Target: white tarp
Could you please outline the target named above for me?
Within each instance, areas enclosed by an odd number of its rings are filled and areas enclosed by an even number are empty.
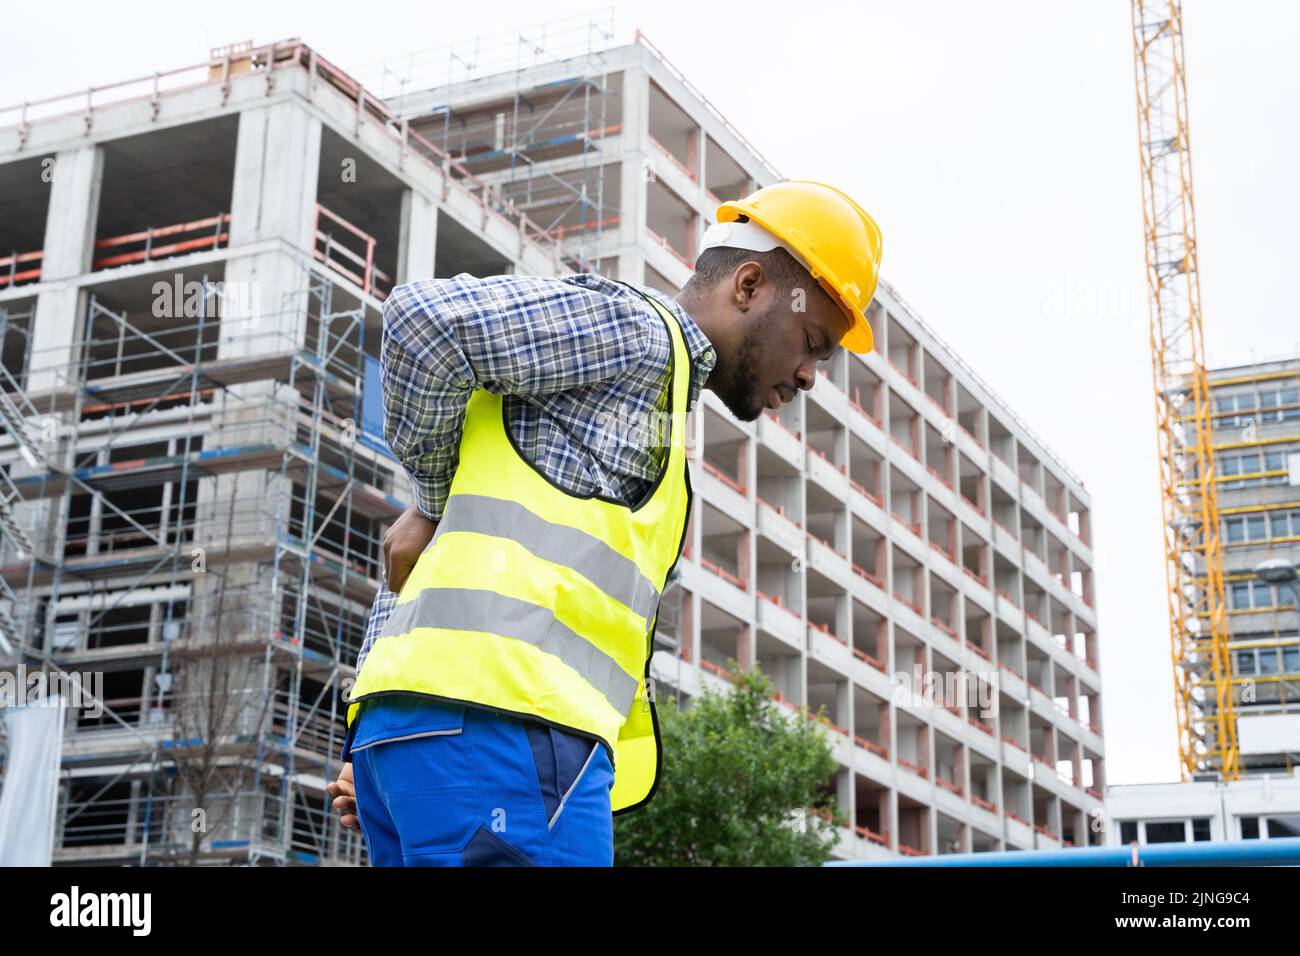
[[[0,707],[7,739],[7,753],[2,787],[0,787],[0,866],[50,866],[63,736],[63,707],[59,697],[31,705]]]

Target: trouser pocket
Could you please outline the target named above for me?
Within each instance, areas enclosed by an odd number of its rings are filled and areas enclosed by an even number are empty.
[[[563,809],[565,800],[579,783],[599,743],[589,738],[533,721],[525,720],[524,724],[537,773],[537,780],[542,796],[548,828],[553,826]]]

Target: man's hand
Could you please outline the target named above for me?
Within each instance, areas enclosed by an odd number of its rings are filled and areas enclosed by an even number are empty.
[[[425,517],[413,504],[393,523],[384,536],[383,547],[387,588],[395,594],[400,591],[416,562],[434,535],[438,523]]]
[[[333,797],[332,806],[340,812],[340,822],[343,827],[356,830],[359,822],[356,813],[356,804],[352,762],[343,764],[337,781],[327,785],[327,791]]]

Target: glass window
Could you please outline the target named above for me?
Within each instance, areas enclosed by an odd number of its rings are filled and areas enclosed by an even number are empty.
[[[1241,461],[1239,457],[1235,456],[1225,456],[1222,460],[1220,465],[1221,471],[1224,475],[1236,475],[1241,474]]]
[[[1279,404],[1278,397],[1279,393],[1275,390],[1260,391],[1260,408],[1274,408]]]
[[[1210,841],[1211,837],[1210,822],[1210,818],[1193,818],[1192,823],[1193,841],[1198,842],[1205,842]]]
[[[1267,838],[1272,839],[1287,837],[1300,837],[1300,815],[1292,814],[1280,816],[1271,816],[1267,818]]]
[[[1231,585],[1230,600],[1232,609],[1245,609],[1251,607],[1251,594],[1249,582],[1238,582]]]
[[[1176,821],[1146,822],[1145,826],[1146,844],[1166,843],[1179,843],[1186,842],[1186,828],[1185,821]]]
[[[1278,661],[1276,648],[1260,648],[1258,652],[1260,674],[1274,674],[1278,673]]]
[[[1216,398],[1216,405],[1217,411],[1221,413],[1234,411],[1235,407],[1235,399],[1231,396],[1225,396],[1221,395]]]
[[[1137,821],[1128,820],[1120,821],[1121,835],[1121,842],[1126,845],[1137,841],[1138,837],[1137,832]]]
[[[1253,604],[1255,608],[1269,608],[1274,606],[1275,599],[1271,586],[1263,582],[1256,581],[1252,583],[1254,594],[1254,599]]]
[[[1266,517],[1262,515],[1247,516],[1246,523],[1246,540],[1262,540],[1267,537],[1266,522]]]
[[[1236,652],[1237,672],[1243,675],[1248,675],[1256,673],[1255,657],[1255,653],[1253,649],[1248,650],[1240,650]]]
[[[1300,647],[1294,646],[1282,648],[1283,658],[1283,670],[1287,673],[1300,673]]]
[[[1225,522],[1226,537],[1229,543],[1242,542],[1245,538],[1245,521],[1241,518],[1228,518]]]
[[[1259,818],[1252,816],[1250,817],[1239,817],[1239,823],[1242,839],[1259,839]]]
[[[1285,470],[1286,466],[1284,453],[1279,451],[1272,451],[1265,453],[1265,461],[1264,470],[1269,471]]]

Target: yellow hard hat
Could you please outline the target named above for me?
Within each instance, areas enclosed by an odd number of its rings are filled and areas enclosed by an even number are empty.
[[[717,223],[728,223],[747,217],[775,235],[804,265],[849,318],[850,328],[840,341],[847,350],[860,354],[872,350],[874,337],[865,312],[877,288],[883,236],[874,220],[845,193],[828,185],[810,181],[784,181],[763,188],[740,200],[723,202],[716,211]]]

